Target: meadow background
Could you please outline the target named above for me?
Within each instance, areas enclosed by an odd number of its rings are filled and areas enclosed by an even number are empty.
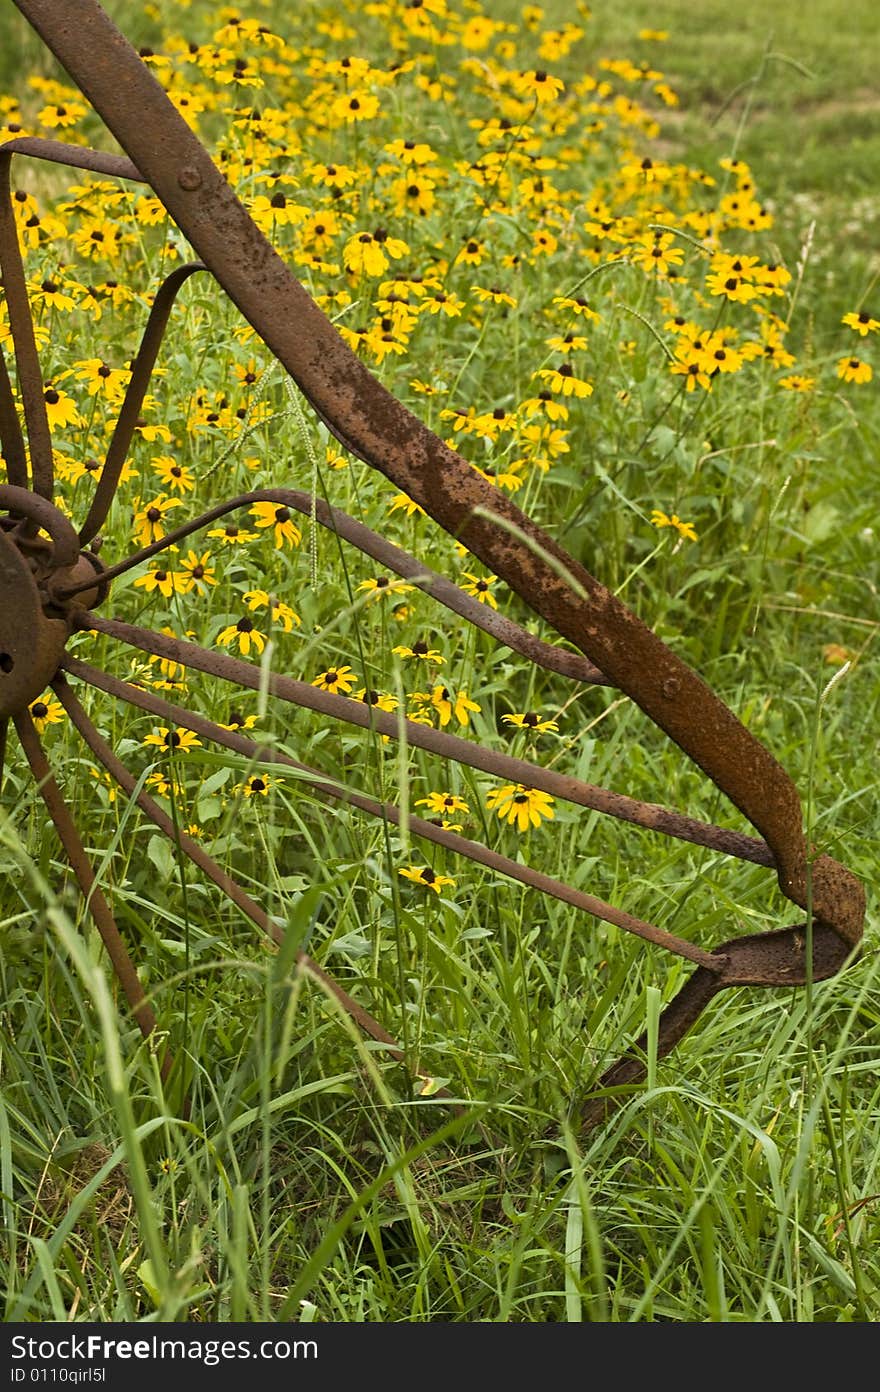
[[[678,989],[689,966],[204,742],[170,745],[166,727],[97,693],[83,693],[96,723],[163,803],[405,1046],[419,1077],[389,1062],[162,841],[93,763],[48,692],[33,713],[181,1070],[168,1088],[125,1010],[16,748],[8,752],[0,827],[0,1193],[7,1320],[873,1321],[880,1314],[877,917],[877,582],[878,107],[873,6],[816,0],[797,9],[759,4],[505,5],[217,5],[109,5],[296,272],[383,381],[616,592],[716,689],[789,771],[803,794],[813,840],[860,875],[869,893],[864,952],[839,977],[808,992],[727,991],[601,1128],[584,1135],[578,1115],[592,1083]],[[352,696],[375,691],[388,708],[589,780],[740,829],[738,816],[627,699],[531,667],[310,523],[243,513],[236,537],[224,528],[119,579],[103,612],[174,631]],[[183,291],[101,554],[114,561],[182,518],[247,488],[282,484],[316,491],[546,639],[517,599],[382,480],[335,445],[220,293],[200,276]],[[394,798],[701,945],[794,921],[769,872],[531,796],[528,831],[502,817],[512,800],[495,781],[200,678],[87,634],[70,650],[376,794]],[[52,406],[60,505],[82,518],[153,290],[187,249],[144,193],[16,162],[22,231]],[[0,126],[113,148],[112,143],[7,3],[0,13]]]

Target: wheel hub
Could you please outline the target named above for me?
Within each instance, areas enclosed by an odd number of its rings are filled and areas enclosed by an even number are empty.
[[[0,519],[0,720],[23,713],[57,673],[68,637],[73,630],[75,610],[94,606],[104,598],[108,587],[100,581],[101,564],[91,552],[81,552],[78,538],[66,517],[49,502],[28,490],[0,485],[0,506],[7,506],[11,511]],[[95,585],[67,599],[64,592],[93,577]]]

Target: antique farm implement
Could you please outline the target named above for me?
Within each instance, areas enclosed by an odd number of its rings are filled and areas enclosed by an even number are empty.
[[[18,7],[102,118],[128,157],[35,138],[13,139],[0,148],[0,265],[14,349],[20,412],[10,371],[0,361],[0,437],[8,481],[0,485],[0,731],[12,721],[42,797],[141,1030],[149,1035],[156,1021],[29,716],[29,707],[49,683],[94,757],[119,787],[263,932],[282,939],[274,921],[138,784],[92,723],[75,692],[83,682],[249,758],[294,763],[282,754],[68,655],[65,645],[76,631],[94,630],[138,651],[257,690],[261,671],[252,664],[112,617],[113,578],[218,519],[260,501],[307,515],[523,656],[566,678],[615,687],[635,702],[729,798],[759,834],[745,835],[584,783],[417,723],[406,722],[408,744],[637,824],[769,868],[787,899],[806,913],[800,922],[705,949],[430,822],[409,818],[410,831],[682,956],[697,968],[660,1020],[659,1053],[667,1054],[717,993],[731,986],[794,987],[839,972],[860,942],[864,912],[863,888],[845,867],[807,844],[798,792],[783,768],[703,681],[624,605],[386,391],[356,357],[266,239],[149,70],[94,0],[15,0]],[[107,569],[91,546],[109,514],[175,295],[191,274],[208,271],[215,278],[346,450],[380,471],[507,584],[578,653],[539,641],[359,523],[305,493],[280,486],[234,497]],[[155,297],[91,505],[78,530],[53,503],[53,457],[42,378],[10,191],[10,166],[24,156],[149,185],[201,259],[174,269]],[[396,716],[276,673],[269,682],[275,697],[396,739],[401,731]],[[591,1124],[604,1114],[609,1090],[643,1077],[643,1040],[601,1078],[583,1116]],[[341,788],[322,772],[296,765],[318,790],[395,824],[397,808]],[[400,1048],[368,1012],[301,953],[361,1028],[398,1057]]]

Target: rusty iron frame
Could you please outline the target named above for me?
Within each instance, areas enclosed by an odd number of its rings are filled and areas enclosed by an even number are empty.
[[[269,690],[284,700],[412,745],[590,808],[775,870],[782,893],[806,913],[806,921],[705,949],[427,821],[409,817],[409,831],[682,956],[698,968],[660,1016],[658,1053],[668,1054],[718,992],[732,986],[791,987],[830,977],[846,964],[860,944],[865,907],[863,886],[841,863],[807,845],[800,797],[787,772],[700,677],[627,607],[389,393],[357,358],[258,228],[145,64],[95,0],[14,0],[126,152],[124,157],[32,137],[0,145],[0,257],[27,440],[21,430],[10,373],[0,358],[0,437],[9,480],[0,490],[0,596],[15,597],[0,617],[0,745],[9,716],[141,1031],[148,1035],[156,1023],[28,716],[27,706],[49,681],[87,746],[110,776],[260,929],[279,941],[279,930],[260,907],[142,791],[91,723],[70,681],[81,681],[256,761],[291,764],[316,792],[397,824],[398,809],[342,787],[328,776],[69,656],[63,649],[72,632],[93,629],[140,651],[259,690],[260,670],[246,662],[95,613],[114,578],[227,513],[263,500],[310,517],[526,658],[569,679],[614,687],[633,700],[722,791],[760,835],[749,836],[599,788],[420,724],[400,721],[371,706],[274,673]],[[346,450],[384,474],[501,579],[578,652],[539,640],[348,516],[297,489],[264,489],[230,499],[106,570],[89,547],[108,516],[175,296],[197,270],[211,273]],[[174,269],[155,297],[90,509],[78,533],[54,505],[51,440],[10,190],[10,165],[17,154],[148,184],[201,259]],[[600,1079],[580,1116],[587,1127],[601,1120],[620,1089],[645,1076],[645,1036]],[[363,1030],[399,1059],[402,1051],[385,1029],[308,957],[299,956]]]

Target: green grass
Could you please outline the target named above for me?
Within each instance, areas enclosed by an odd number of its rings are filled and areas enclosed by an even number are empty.
[[[516,500],[695,667],[790,772],[808,808],[812,840],[860,877],[870,896],[864,951],[841,975],[809,991],[729,990],[601,1128],[582,1134],[578,1111],[596,1078],[656,1016],[692,968],[605,925],[282,779],[265,800],[233,793],[254,768],[208,743],[173,761],[183,783],[175,811],[303,947],[402,1041],[411,1068],[447,1087],[462,1108],[431,1094],[351,1025],[314,977],[295,971],[128,803],[92,777],[92,761],[67,723],[47,730],[46,745],[161,1023],[162,1039],[145,1045],[132,1023],[17,749],[10,749],[0,821],[0,1194],[5,1232],[0,1264],[7,1320],[650,1321],[874,1321],[880,1316],[877,882],[877,678],[876,383],[845,388],[833,371],[842,352],[873,350],[839,325],[843,312],[875,306],[877,197],[867,176],[878,147],[868,5],[816,3],[767,19],[760,4],[595,5],[583,46],[551,66],[571,83],[603,57],[650,57],[681,96],[650,151],[718,173],[722,156],[746,158],[775,225],[745,245],[795,273],[790,345],[820,386],[814,395],[780,392],[769,374],[716,381],[710,395],[678,395],[658,339],[671,341],[659,290],[632,266],[595,277],[587,288],[604,321],[589,330],[590,402],[572,404],[568,454],[529,475]],[[574,776],[733,826],[742,820],[628,699],[542,673],[418,595],[403,623],[356,592],[374,566],[304,519],[301,548],[224,552],[209,602],[166,601],[120,580],[105,611],[214,642],[256,583],[283,595],[303,621],[290,636],[275,632],[274,666],[307,680],[334,662],[400,697],[433,680],[392,659],[390,647],[428,633],[448,656],[441,675],[481,704],[467,736],[519,753],[501,714],[532,709],[559,716],[560,733],[537,742],[536,758]],[[261,739],[374,795],[409,802],[444,787],[470,804],[465,833],[703,946],[797,918],[765,871],[556,802],[554,820],[521,838],[485,810],[486,778],[281,705],[243,697]],[[169,424],[171,443],[136,443],[133,476],[108,525],[104,554],[112,561],[130,550],[134,498],[158,490],[151,457],[170,451],[195,472],[199,508],[251,486],[312,487],[455,579],[472,566],[429,521],[387,512],[393,491],[364,466],[324,467],[327,432],[297,406],[259,343],[234,338],[241,321],[206,278],[195,280],[175,312],[149,419]],[[482,323],[425,316],[405,355],[382,364],[381,377],[441,434],[444,398],[414,394],[410,379],[457,385],[448,403],[482,410],[523,401],[546,354],[549,300],[591,268],[570,248],[515,275],[500,254],[522,246],[514,217],[493,226],[492,277],[518,287],[520,310]],[[393,107],[380,139],[414,136],[455,154],[470,150],[469,112],[488,112],[486,90],[461,80],[461,105],[440,109],[413,95]],[[43,353],[53,375],[96,352],[120,366],[135,348],[145,305],[91,321],[68,343],[62,318]],[[95,694],[91,716],[136,773],[169,771],[144,738],[157,722]],[[430,263],[473,226],[464,183],[442,218],[388,221]],[[0,24],[0,87],[32,103],[13,52],[50,72],[8,6]],[[162,233],[140,228],[117,273],[142,296],[160,277]],[[98,454],[112,411],[67,380],[88,422],[59,436],[65,455]],[[78,655],[149,685],[158,669],[106,639],[75,639]],[[253,355],[269,415],[240,440],[241,369]],[[606,138],[571,173],[585,194],[621,158],[612,121]],[[226,721],[231,697],[220,682],[194,676],[180,703]],[[437,896],[398,877],[403,864],[430,864],[456,884]],[[82,280],[99,277],[67,244],[32,254]],[[234,407],[219,425],[190,429],[200,397],[227,393]],[[333,153],[377,165],[370,132],[341,132]],[[649,526],[653,507],[695,521],[697,544]],[[150,19],[112,12],[156,47],[178,11]],[[846,647],[852,664],[830,690],[829,643]],[[186,36],[212,33],[210,6],[186,11]],[[686,242],[684,300],[702,273],[701,254]],[[358,22],[357,46],[380,64],[375,27]],[[63,186],[29,171],[26,186],[48,202]],[[78,517],[91,485],[82,478],[62,491]],[[169,1041],[181,1064],[166,1089],[158,1065]],[[314,274],[317,293],[352,285],[343,272]],[[499,586],[502,611],[526,622],[525,606]],[[670,30],[665,45],[638,41],[641,26]],[[545,27],[572,19],[569,7],[548,5]],[[287,7],[256,10],[281,27]],[[363,308],[333,310],[352,328]]]

